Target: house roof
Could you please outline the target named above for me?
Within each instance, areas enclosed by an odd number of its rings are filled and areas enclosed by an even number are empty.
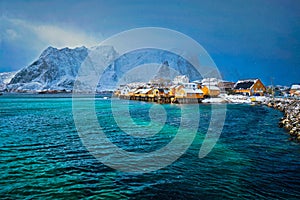
[[[169,91],[169,89],[165,88],[155,88],[161,93],[165,93],[166,95]]]
[[[300,88],[300,84],[293,84],[291,87],[292,90],[299,90]]]
[[[201,80],[196,80],[191,83],[201,84],[202,83]]]
[[[135,94],[139,94],[137,93],[141,94],[145,94],[151,90],[153,90],[151,88],[149,89],[139,89],[135,91]]]
[[[219,92],[220,88],[219,87],[212,85],[204,85],[210,90],[218,90]]]
[[[250,89],[255,83],[258,79],[247,79],[245,80],[240,80],[235,84],[234,89]]]
[[[184,89],[186,93],[193,94],[203,94],[203,91],[200,89]]]
[[[183,88],[183,85],[176,85],[175,89]]]
[[[134,93],[140,89],[137,89],[133,88],[135,89],[130,89],[129,92]]]
[[[246,79],[241,79],[237,82],[250,81],[257,81],[259,79],[257,78],[248,78]]]
[[[225,81],[221,81],[223,82],[219,82],[218,87],[228,89],[232,89],[234,87],[235,83],[233,82]]]

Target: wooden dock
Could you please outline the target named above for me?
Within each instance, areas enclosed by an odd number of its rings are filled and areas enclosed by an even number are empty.
[[[130,95],[119,95],[118,97],[121,99],[130,100],[141,101],[150,102],[154,102],[160,104],[168,104],[172,103],[176,104],[191,104],[200,103],[202,102],[202,98],[176,98],[173,96],[148,96]]]

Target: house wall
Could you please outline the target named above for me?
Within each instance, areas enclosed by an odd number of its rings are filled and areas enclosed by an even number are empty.
[[[220,91],[218,90],[210,90],[210,96],[212,97],[216,97],[220,95]]]
[[[252,87],[250,93],[250,95],[259,94],[261,96],[263,96],[266,91],[266,88],[260,80],[256,81],[254,85]]]
[[[171,88],[169,92],[169,96],[175,96],[176,91],[175,88]]]
[[[232,90],[234,87],[235,83],[233,82],[219,82],[217,86],[221,89],[224,89],[226,91]]]
[[[293,95],[300,96],[299,93],[296,92],[300,90],[298,90],[294,89],[296,90],[292,89],[288,92],[290,92],[290,95],[295,96]]]
[[[153,93],[153,96],[168,96],[171,94],[169,93],[167,94],[158,90],[159,89],[154,89],[152,93]]]
[[[189,99],[198,98],[196,99],[204,98],[204,95],[201,93],[186,93],[185,89],[183,87],[179,87],[181,88],[176,89],[175,93],[175,97],[178,98],[185,98]]]
[[[208,90],[210,89],[206,86],[204,86],[200,89],[203,91],[203,96],[207,96],[216,97],[220,95],[220,90]]]
[[[250,89],[235,89],[234,91],[235,93],[239,93],[248,94],[250,97],[251,94]]]
[[[204,86],[200,89],[203,91],[203,95],[205,96],[209,96],[209,91],[208,87]]]
[[[188,93],[185,98],[195,98],[199,99],[200,98],[204,98],[204,95],[203,94],[195,93]]]
[[[176,88],[175,91],[175,97],[178,98],[184,98],[185,96],[185,92],[183,88],[184,87],[178,87],[180,88]]]

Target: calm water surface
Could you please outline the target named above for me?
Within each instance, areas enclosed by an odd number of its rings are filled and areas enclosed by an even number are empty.
[[[75,199],[79,198],[120,199],[285,199],[300,199],[300,144],[289,140],[289,136],[284,130],[277,127],[278,120],[283,115],[278,111],[266,107],[243,105],[228,105],[226,121],[220,138],[216,146],[205,158],[199,159],[198,154],[210,120],[211,105],[199,105],[200,111],[200,120],[198,132],[194,141],[187,151],[176,161],[172,164],[155,172],[143,174],[128,173],[117,171],[106,166],[93,157],[82,143],[74,124],[72,113],[72,99],[55,96],[30,96],[19,95],[11,96],[5,95],[0,97],[0,171],[0,199],[43,199],[64,198]],[[172,140],[179,126],[178,106],[163,105],[168,114],[167,121],[160,134],[147,140],[137,140],[123,133],[118,127],[113,119],[110,109],[110,100],[98,97],[95,104],[97,116],[100,124],[110,140],[120,147],[129,151],[144,152],[149,152],[160,148]],[[149,123],[149,110],[153,104],[133,101],[130,105],[131,116],[136,123]],[[125,102],[120,101],[120,105]]]

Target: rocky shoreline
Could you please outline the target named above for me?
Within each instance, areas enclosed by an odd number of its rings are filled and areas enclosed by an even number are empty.
[[[299,142],[300,142],[300,100],[298,99],[281,99],[275,98],[277,99],[270,99],[267,101],[262,104],[264,104],[270,107],[272,107],[281,111],[284,113],[284,117],[280,119],[279,124],[278,122],[279,127],[284,128],[288,131],[292,138]]]

